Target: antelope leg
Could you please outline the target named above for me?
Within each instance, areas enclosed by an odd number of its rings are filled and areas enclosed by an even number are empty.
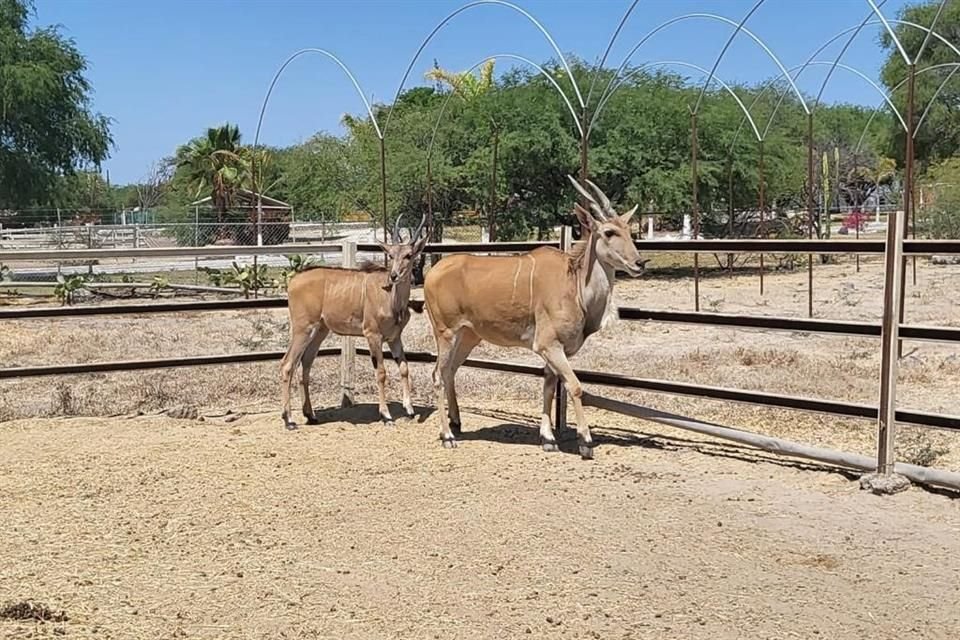
[[[411,387],[409,377],[409,368],[403,347],[401,338],[399,336],[389,344],[391,353],[398,366],[401,381],[403,397],[403,407],[408,417],[415,417],[415,412],[412,404],[411,395]]]
[[[589,427],[585,419],[581,398],[582,394],[582,386],[574,373],[561,345],[556,342],[540,348],[535,345],[535,350],[563,380],[569,395],[573,399],[577,422],[577,426],[579,450],[581,457],[585,459],[593,459],[593,442]]]
[[[446,376],[444,382],[449,410],[451,428],[457,437],[461,434],[462,424],[455,384],[455,376],[458,369],[481,340],[471,329],[462,329],[457,335],[453,342],[447,365]]]
[[[290,385],[293,371],[316,332],[316,327],[307,326],[302,328],[293,328],[290,344],[281,364],[281,386],[282,418],[286,428],[291,429],[297,426],[290,419]]]
[[[369,345],[372,362],[375,369],[378,383],[379,405],[379,413],[383,421],[387,423],[392,423],[393,419],[386,402],[386,379],[387,375],[384,363],[382,347],[383,341],[381,335],[369,334],[366,337]]]
[[[450,427],[446,410],[444,370],[452,351],[451,341],[444,332],[435,331],[435,338],[437,346],[437,359],[433,374],[433,382],[437,405],[437,413],[440,424],[440,438],[445,448],[455,448],[457,443]]]
[[[303,400],[302,411],[308,425],[309,424],[316,424],[317,420],[312,405],[309,388],[309,381],[310,371],[320,346],[329,333],[329,329],[325,327],[319,327],[315,334],[306,347],[300,359],[302,375],[302,392]]]
[[[560,451],[554,436],[551,414],[552,406],[554,399],[558,377],[552,368],[548,364],[544,371],[543,404],[543,409],[541,417],[540,439],[543,450],[549,452],[553,452]]]

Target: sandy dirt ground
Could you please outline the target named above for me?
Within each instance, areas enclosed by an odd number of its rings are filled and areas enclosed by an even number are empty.
[[[458,377],[466,431],[458,450],[441,449],[427,366],[413,366],[414,393],[423,419],[385,427],[376,420],[374,377],[361,357],[357,375],[357,409],[324,411],[322,425],[286,432],[279,421],[276,363],[4,382],[0,390],[0,637],[201,638],[880,638],[953,638],[960,619],[960,499],[918,488],[884,499],[860,491],[854,477],[591,409],[587,411],[598,442],[595,461],[580,461],[571,438],[562,453],[544,454],[535,443],[540,380],[463,369]],[[592,337],[574,366],[642,376],[876,403],[879,341],[622,322]],[[86,318],[5,323],[0,350],[6,366],[286,348],[285,311]],[[594,392],[751,431],[872,455],[876,437],[870,422],[595,388]],[[900,406],[960,415],[960,362],[955,345],[909,344],[900,375]],[[702,289],[705,311],[804,316],[806,273],[769,274],[766,296],[759,296],[755,276],[705,278]],[[877,321],[880,309],[880,265],[865,261],[859,274],[851,263],[817,268],[817,317]],[[909,287],[908,323],[958,326],[960,267],[933,267],[921,261],[918,287]],[[692,309],[692,282],[654,275],[618,285],[619,304],[652,308]],[[898,459],[960,471],[960,442],[950,433],[903,428],[898,438]],[[313,366],[316,406],[332,407],[339,396],[337,360],[328,358]],[[426,320],[418,315],[404,334],[409,350],[433,350]],[[537,362],[523,351],[480,347],[475,356]],[[186,407],[204,421],[143,415]],[[389,367],[391,399],[399,398],[395,369]]]
[[[545,454],[536,445],[535,420],[473,406],[460,449],[444,451],[436,440],[435,419],[398,421],[393,428],[379,425],[373,405],[348,410],[326,412],[322,425],[286,432],[273,414],[193,421],[164,418],[58,419],[7,422],[0,427],[0,494],[5,497],[0,529],[0,605],[28,601],[43,605],[64,621],[0,621],[0,637],[184,638],[835,638],[953,638],[960,619],[960,561],[956,553],[960,522],[960,501],[916,488],[886,499],[861,492],[849,476],[598,414],[596,461],[580,461],[570,441],[564,453]]]

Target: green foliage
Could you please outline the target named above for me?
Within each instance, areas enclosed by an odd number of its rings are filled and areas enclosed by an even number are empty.
[[[226,273],[225,283],[237,285],[243,292],[245,298],[249,298],[251,293],[267,287],[271,282],[267,276],[267,269],[266,265],[245,265],[241,266],[234,262],[232,262],[232,270]]]
[[[244,180],[249,178],[251,167],[249,153],[241,147],[240,141],[241,135],[238,127],[229,123],[222,126],[209,128],[204,136],[195,139],[177,149],[175,161],[178,168],[184,170],[188,183],[197,189],[193,197],[199,197],[203,194],[209,195],[212,199],[218,222],[223,222],[225,215],[230,207],[237,189],[241,188]]]
[[[76,294],[87,286],[87,278],[83,275],[71,275],[65,276],[59,273],[56,279],[57,283],[54,289],[54,294],[57,299],[61,301],[61,305],[70,305],[74,302]]]
[[[924,188],[928,198],[932,198],[933,202],[923,210],[924,235],[936,239],[960,239],[960,158],[951,158],[937,163],[931,166],[924,177]]]
[[[301,254],[287,255],[288,262],[288,266],[281,271],[281,276],[278,284],[284,289],[286,289],[291,278],[295,275],[300,272],[317,266],[320,262],[311,256],[305,256]]]
[[[915,152],[922,169],[927,165],[954,155],[960,145],[960,74],[955,74],[946,84],[917,132],[915,139]],[[948,65],[929,72],[921,72],[926,67],[957,62],[956,55],[948,45],[936,38],[931,38],[917,68],[915,91],[916,116],[918,120],[940,86],[954,70]],[[887,59],[881,70],[881,77],[898,109],[905,115],[907,100],[907,67],[895,44],[886,32],[882,30],[880,41],[887,54]],[[914,4],[908,4],[900,11],[899,19],[926,26],[932,24],[941,0],[923,0]],[[947,2],[935,29],[949,41],[957,42],[957,35],[960,30],[960,2]],[[917,56],[927,31],[900,24],[894,26],[894,31],[911,58]],[[904,134],[899,124],[891,125],[891,147],[888,152],[903,166]]]
[[[31,0],[0,0],[0,209],[22,207],[46,202],[54,197],[59,176],[72,174],[77,168],[87,164],[98,164],[107,158],[112,141],[107,117],[90,111],[91,88],[85,76],[86,62],[73,43],[53,27],[30,29],[27,22],[33,8]]]
[[[158,275],[153,277],[149,289],[152,295],[156,297],[170,286],[169,278]]]

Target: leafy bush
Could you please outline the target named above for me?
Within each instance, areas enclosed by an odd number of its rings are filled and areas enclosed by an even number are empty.
[[[61,305],[68,305],[72,304],[77,293],[85,288],[87,283],[86,277],[82,275],[73,275],[65,276],[59,273],[57,276],[57,284],[54,289],[54,295],[61,301]]]

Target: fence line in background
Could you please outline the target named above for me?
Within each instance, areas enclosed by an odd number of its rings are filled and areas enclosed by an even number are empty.
[[[253,246],[237,245],[194,247],[147,247],[132,249],[0,250],[0,262],[25,261],[91,260],[120,258],[237,256],[339,253],[342,249],[342,244],[290,244],[286,245]],[[634,243],[640,251],[683,253],[735,253],[852,254],[884,254],[886,242],[878,240],[785,240],[745,239],[741,240],[639,240]],[[540,247],[559,247],[559,242],[551,241],[532,242],[458,243],[428,243],[424,252],[440,254],[469,253],[505,253],[531,251]],[[960,240],[925,240],[908,239],[903,241],[903,254],[908,255],[960,255]],[[381,253],[379,246],[371,243],[357,243],[357,251],[363,253]]]

